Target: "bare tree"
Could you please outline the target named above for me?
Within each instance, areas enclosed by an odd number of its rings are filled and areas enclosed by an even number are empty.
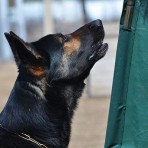
[[[50,33],[51,35],[54,31],[53,19],[51,13],[51,6],[52,0],[45,0],[43,1],[44,3],[44,35],[49,34]]]
[[[86,9],[86,0],[81,0],[82,9],[83,15],[83,22],[86,23],[88,22],[88,19]]]
[[[82,11],[83,15],[83,22],[84,24],[88,23],[88,18],[86,8],[86,0],[81,0]],[[90,96],[91,98],[91,74],[87,79],[87,83],[86,92],[89,98]]]

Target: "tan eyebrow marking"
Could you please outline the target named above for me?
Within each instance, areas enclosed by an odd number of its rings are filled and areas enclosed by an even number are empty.
[[[74,37],[72,37],[70,41],[65,43],[64,46],[65,53],[70,54],[76,51],[80,48],[81,43],[79,39]]]
[[[27,68],[29,72],[33,75],[38,77],[42,77],[46,75],[45,72],[45,68],[41,66],[28,66],[28,68]]]

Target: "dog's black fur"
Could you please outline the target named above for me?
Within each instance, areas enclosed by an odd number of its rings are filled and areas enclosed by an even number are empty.
[[[84,80],[88,75],[95,62],[102,58],[105,54],[107,50],[107,43],[103,44],[104,34],[103,26],[100,20],[96,20],[82,27],[73,33],[66,35],[58,34],[48,35],[35,42],[29,43],[25,42],[12,32],[8,33],[4,33],[11,47],[17,65],[19,70],[19,74],[7,103],[0,115],[0,148],[34,148],[41,147],[32,142],[26,140],[19,136],[19,134],[24,133],[28,135],[32,138],[50,148],[67,148],[70,140],[71,122],[74,111],[77,105],[78,99],[80,97],[84,87]]]

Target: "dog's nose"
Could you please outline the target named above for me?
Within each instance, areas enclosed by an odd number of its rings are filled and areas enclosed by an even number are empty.
[[[99,20],[96,20],[88,24],[88,27],[92,30],[94,30],[98,28],[98,27],[102,27],[103,26],[102,21],[98,19]]]

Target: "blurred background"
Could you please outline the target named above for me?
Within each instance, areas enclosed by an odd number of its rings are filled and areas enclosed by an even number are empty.
[[[62,34],[70,33],[74,31],[86,23],[96,19],[100,19],[104,21],[103,22],[106,34],[105,40],[109,45],[109,49],[107,55],[94,66],[88,79],[86,80],[87,86],[81,99],[73,121],[70,148],[103,148],[105,136],[111,91],[115,59],[116,49],[118,36],[119,26],[119,20],[121,15],[123,0],[0,0],[0,111],[1,111],[6,102],[12,88],[15,80],[17,76],[17,69],[15,65],[11,50],[4,36],[4,32],[9,32],[10,30],[14,32],[27,41],[33,41],[37,40],[43,36],[47,34],[56,33],[64,33]]]

